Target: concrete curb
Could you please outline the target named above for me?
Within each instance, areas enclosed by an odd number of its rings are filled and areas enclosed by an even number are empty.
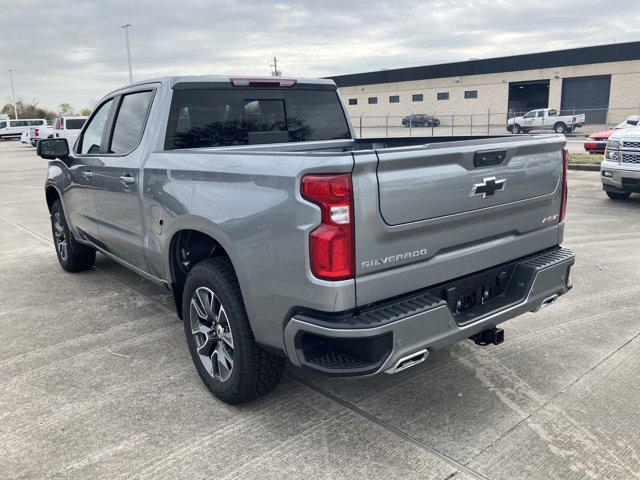
[[[573,164],[569,163],[569,167],[568,165],[569,170],[573,170],[592,171],[600,171],[600,165],[598,164]]]

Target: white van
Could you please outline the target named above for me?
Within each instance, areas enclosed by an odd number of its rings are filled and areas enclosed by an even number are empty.
[[[74,144],[81,131],[82,128],[88,117],[84,116],[76,116],[72,117],[59,117],[54,120],[53,129],[53,138],[66,138],[70,149]]]
[[[36,126],[42,126],[47,124],[46,119],[20,119],[16,120],[8,119],[0,120],[0,138],[19,138],[24,131]]]

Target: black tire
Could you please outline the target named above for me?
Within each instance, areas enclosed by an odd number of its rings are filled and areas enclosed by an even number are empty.
[[[522,129],[519,124],[514,124],[512,128],[512,130],[514,134],[518,134],[522,133]]]
[[[51,217],[52,233],[58,261],[63,269],[69,272],[78,272],[88,270],[94,265],[96,253],[94,249],[80,244],[73,237],[69,228],[60,199],[56,200],[51,209]]]
[[[250,326],[237,279],[230,261],[225,257],[216,257],[198,263],[188,274],[183,293],[183,321],[188,347],[198,374],[209,391],[222,401],[231,404],[241,404],[257,398],[273,390],[280,380],[284,371],[285,360],[262,349],[256,342]],[[197,292],[213,293],[208,312],[215,312],[220,306],[224,311],[218,310],[217,320],[210,325],[202,316],[198,316],[198,309],[192,305],[192,299],[199,298]],[[230,352],[232,361],[230,370],[228,362],[223,362],[226,366],[222,370],[217,353],[219,348],[228,355]],[[230,343],[222,340],[231,332]],[[209,333],[203,333],[202,326],[209,329]],[[200,356],[199,347],[206,355]],[[207,354],[206,349],[212,353]]]
[[[568,129],[566,125],[562,122],[557,122],[554,126],[554,132],[564,134],[568,132]]]
[[[606,191],[608,192],[605,192],[610,199],[617,200],[624,200],[629,198],[631,194],[630,192],[612,192]]]

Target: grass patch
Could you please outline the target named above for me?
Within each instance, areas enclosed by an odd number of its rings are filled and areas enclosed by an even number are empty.
[[[569,163],[572,164],[598,164],[598,165],[602,162],[603,158],[603,154],[593,154],[580,153],[576,154],[570,154]]]

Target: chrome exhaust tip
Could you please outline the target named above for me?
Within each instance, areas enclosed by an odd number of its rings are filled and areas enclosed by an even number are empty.
[[[538,308],[535,310],[536,312],[548,307],[549,307],[555,303],[558,298],[558,294],[555,294],[551,296],[544,299]]]
[[[395,366],[390,369],[385,372],[389,374],[394,374],[412,367],[421,363],[425,361],[428,356],[428,351],[429,350],[425,349],[407,356],[403,357],[396,362]]]

